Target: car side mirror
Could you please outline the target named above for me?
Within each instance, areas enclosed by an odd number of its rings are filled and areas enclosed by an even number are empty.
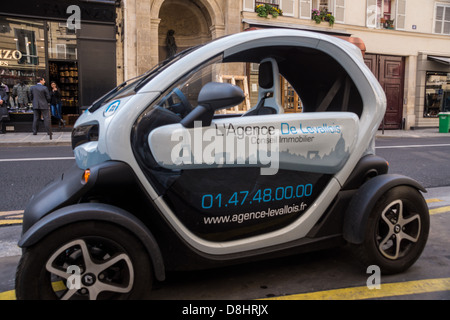
[[[244,92],[237,86],[227,83],[210,82],[203,86],[198,97],[198,106],[187,115],[180,123],[187,128],[194,128],[194,121],[202,121],[202,126],[209,126],[214,116],[214,112],[218,110],[235,106],[243,101],[245,97]]]

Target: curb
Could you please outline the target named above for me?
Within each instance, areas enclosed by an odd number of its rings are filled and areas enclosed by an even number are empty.
[[[51,140],[53,141],[43,142],[45,141],[39,142],[0,142],[0,147],[22,147],[43,146],[71,146],[71,142],[65,141],[57,141]]]

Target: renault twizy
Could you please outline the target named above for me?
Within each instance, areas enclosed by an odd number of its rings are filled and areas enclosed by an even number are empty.
[[[425,190],[417,181],[404,176],[389,174],[387,161],[375,155],[374,138],[385,112],[386,98],[382,88],[365,64],[360,50],[345,40],[313,32],[279,29],[265,29],[230,35],[180,53],[164,61],[145,74],[122,84],[93,103],[78,119],[72,133],[72,144],[77,164],[30,199],[24,214],[23,231],[19,244],[23,251],[16,278],[17,299],[144,299],[155,281],[164,281],[167,270],[190,270],[215,267],[299,253],[344,244],[352,245],[364,266],[378,265],[383,273],[397,273],[407,269],[418,259],[426,243],[429,230],[429,212],[422,194]]]

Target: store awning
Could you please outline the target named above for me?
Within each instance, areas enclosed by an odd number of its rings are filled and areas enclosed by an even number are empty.
[[[450,65],[450,58],[448,57],[432,56],[428,55],[428,60],[435,61],[443,64]]]

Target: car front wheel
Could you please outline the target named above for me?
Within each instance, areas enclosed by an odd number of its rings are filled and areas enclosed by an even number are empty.
[[[102,222],[91,221],[77,223],[63,227],[48,235],[36,244],[24,250],[16,275],[16,299],[59,299],[63,300],[80,299],[92,300],[101,299],[138,299],[143,298],[151,291],[152,277],[152,268],[147,252],[141,243],[127,231],[115,225]]]

